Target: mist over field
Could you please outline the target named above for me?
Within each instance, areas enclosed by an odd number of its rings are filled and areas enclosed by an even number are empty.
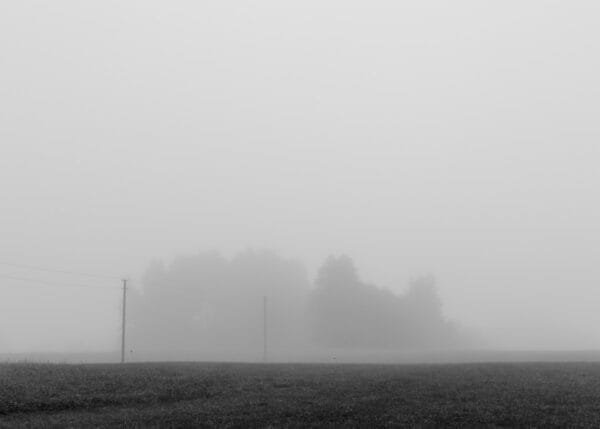
[[[379,1],[225,2],[27,0],[0,3],[0,353],[115,353],[121,346],[122,278],[128,279],[127,359],[262,360],[266,328],[269,360],[329,360],[352,356],[364,361],[376,356],[462,350],[563,351],[600,349],[600,201],[597,197],[600,180],[600,104],[599,3],[592,1],[477,2],[473,0],[406,2]]]

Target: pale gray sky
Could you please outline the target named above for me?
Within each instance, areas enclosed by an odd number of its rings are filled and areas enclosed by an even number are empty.
[[[0,261],[138,277],[150,260],[210,248],[230,253],[248,247],[267,247],[305,262],[312,274],[327,254],[343,252],[353,256],[364,279],[400,292],[413,275],[435,273],[448,316],[484,333],[493,345],[521,348],[600,348],[600,203],[597,196],[600,183],[600,49],[600,3],[593,1],[305,1],[292,3],[277,1],[41,1],[3,0],[0,9]],[[119,291],[33,287],[4,279],[0,283],[0,341],[14,350],[45,348],[106,348],[118,342]],[[32,276],[27,270],[0,266],[0,275]]]

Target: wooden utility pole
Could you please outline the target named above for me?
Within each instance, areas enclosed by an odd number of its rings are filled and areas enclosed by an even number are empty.
[[[263,360],[266,364],[267,360],[267,298],[265,295],[263,298]]]
[[[121,363],[125,363],[125,347],[126,325],[126,308],[127,286],[127,279],[122,279],[123,285],[122,308],[122,326],[121,349]]]

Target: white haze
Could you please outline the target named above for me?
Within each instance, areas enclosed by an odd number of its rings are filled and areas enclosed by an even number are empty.
[[[6,0],[0,4],[0,262],[132,277],[134,286],[151,261],[215,248],[229,255],[247,248],[267,248],[304,263],[312,280],[327,255],[345,253],[353,257],[364,280],[401,293],[412,276],[435,274],[446,316],[481,334],[490,347],[513,349],[600,349],[600,201],[598,197],[600,154],[600,26],[600,5],[594,1],[368,1],[74,1]],[[120,282],[0,266],[0,352],[115,350],[119,345]],[[41,279],[51,283],[106,286],[108,290],[58,287],[15,280],[6,276]]]

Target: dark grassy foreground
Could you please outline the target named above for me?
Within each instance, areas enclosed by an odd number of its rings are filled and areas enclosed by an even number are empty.
[[[150,364],[101,365],[0,364],[0,426],[84,427],[88,426],[165,427],[233,426],[244,427],[287,426],[355,426],[362,427],[385,426],[505,426],[570,427],[577,426],[600,427],[600,364],[588,363],[465,364],[443,365],[263,365],[243,364],[154,363]]]

